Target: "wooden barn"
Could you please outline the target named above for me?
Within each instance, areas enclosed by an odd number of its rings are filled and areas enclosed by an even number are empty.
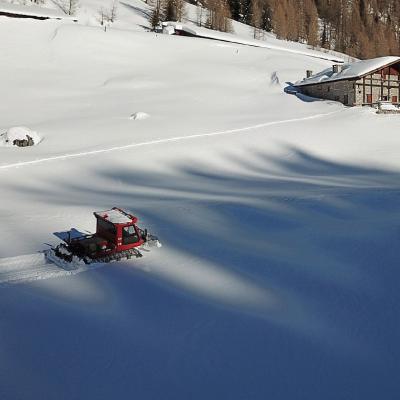
[[[400,99],[400,57],[389,57],[391,56],[359,61],[350,64],[334,65],[332,67],[314,75],[311,70],[306,72],[307,76],[302,81],[296,82],[295,86],[297,90],[306,95],[313,97],[337,101],[349,106],[374,105],[381,101],[388,101],[398,106]]]

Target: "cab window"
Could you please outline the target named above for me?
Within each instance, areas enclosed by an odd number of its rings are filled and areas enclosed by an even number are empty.
[[[139,241],[139,237],[133,225],[125,227],[124,227],[122,231],[123,240],[123,244],[126,245],[127,244],[131,244],[135,243]]]
[[[115,242],[116,234],[116,226],[111,223],[98,218],[97,223],[97,232],[98,232],[109,240]]]

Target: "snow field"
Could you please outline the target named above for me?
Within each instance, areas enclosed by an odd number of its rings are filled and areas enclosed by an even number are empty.
[[[399,346],[398,285],[400,192],[399,117],[378,115],[368,109],[349,109],[332,102],[304,100],[284,93],[285,82],[297,82],[308,68],[317,71],[330,67],[330,62],[284,51],[260,49],[198,39],[180,38],[145,33],[140,25],[147,7],[140,0],[128,0],[121,8],[121,20],[106,32],[92,24],[99,1],[84,2],[78,24],[0,19],[0,52],[5,57],[0,66],[7,102],[0,102],[0,132],[11,126],[26,125],[46,138],[40,145],[21,151],[0,147],[0,397],[5,400],[138,398],[143,399],[352,399],[397,399]],[[139,224],[159,237],[164,247],[146,252],[143,259],[109,265],[73,274],[44,263],[40,251],[59,241],[53,234],[70,228],[93,231],[96,225],[92,212],[114,206],[129,209],[139,217]],[[151,118],[134,122],[128,117],[136,110],[144,110]],[[298,45],[281,42],[275,44],[292,49]],[[270,83],[275,71],[281,85]]]

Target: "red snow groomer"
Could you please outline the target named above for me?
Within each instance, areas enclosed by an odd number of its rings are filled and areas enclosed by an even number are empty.
[[[65,243],[61,243],[56,247],[45,251],[46,258],[63,268],[70,269],[76,269],[80,264],[102,263],[106,263],[134,257],[142,257],[141,251],[147,247],[162,247],[157,237],[149,234],[146,229],[143,230],[136,225],[137,217],[116,207],[109,210],[94,212],[97,222],[96,234],[80,235],[73,237],[71,231],[67,232],[67,236],[63,239]]]

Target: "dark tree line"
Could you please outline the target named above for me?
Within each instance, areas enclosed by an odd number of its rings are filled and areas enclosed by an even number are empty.
[[[332,48],[360,58],[367,58],[371,57],[391,54],[396,55],[400,54],[400,0],[316,0],[316,4],[322,23],[322,30],[320,36],[321,47]]]
[[[208,17],[207,23],[211,29],[226,30],[231,29],[228,22],[220,22],[228,18],[253,26],[255,38],[260,38],[264,31],[274,32],[278,38],[302,42],[345,53],[360,58],[367,58],[385,55],[400,55],[400,0],[193,0],[189,1],[206,10]],[[219,23],[215,23],[209,15],[210,9]]]

